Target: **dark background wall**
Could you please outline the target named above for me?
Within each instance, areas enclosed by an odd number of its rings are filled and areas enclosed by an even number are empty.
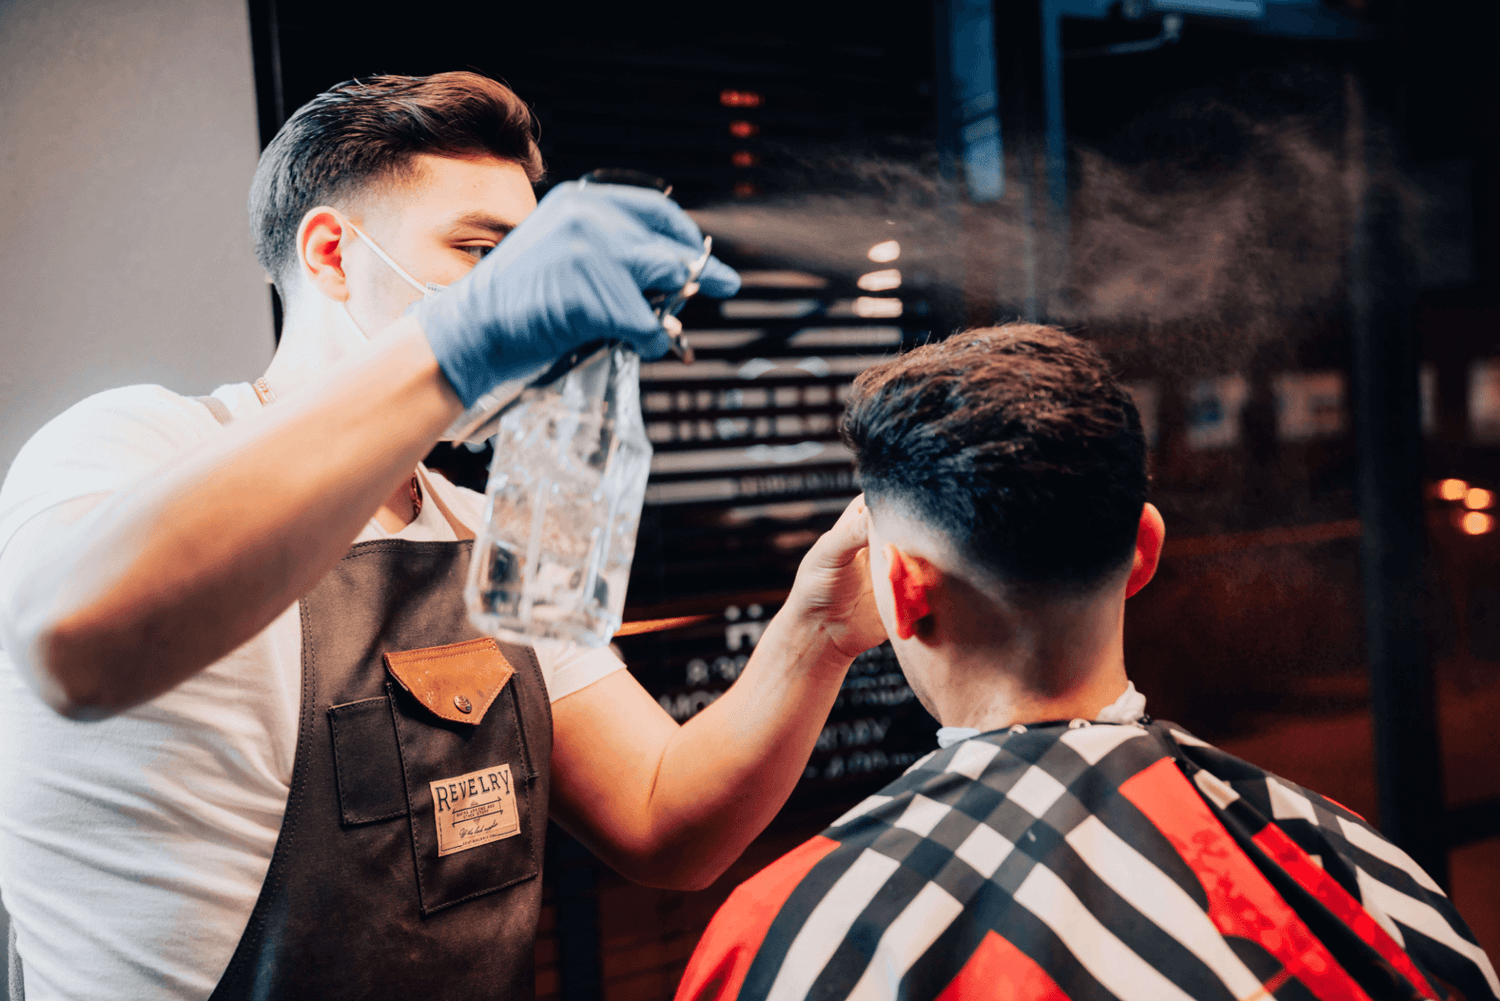
[[[646,366],[643,397],[657,452],[626,619],[706,614],[696,625],[619,642],[633,671],[682,720],[729,685],[788,586],[801,553],[857,489],[833,430],[844,386],[876,356],[973,324],[1029,316],[1061,322],[1104,345],[1133,386],[1153,428],[1153,500],[1166,512],[1171,539],[1159,579],[1131,604],[1126,661],[1155,711],[1375,817],[1389,785],[1380,783],[1373,673],[1430,700],[1411,704],[1417,735],[1403,781],[1440,789],[1420,809],[1467,808],[1425,850],[1452,867],[1459,900],[1492,950],[1500,945],[1500,850],[1490,801],[1500,790],[1482,719],[1500,707],[1494,533],[1464,531],[1464,504],[1435,495],[1439,480],[1500,488],[1488,366],[1495,345],[1495,73],[1476,5],[1270,4],[1260,22],[1189,15],[1177,41],[1129,54],[1109,47],[1159,37],[1165,24],[1149,3],[1101,4],[1058,22],[1064,156],[1048,158],[1046,19],[1058,3],[994,4],[992,26],[1006,188],[997,202],[974,205],[953,167],[952,39],[943,39],[951,4],[756,3],[727,8],[435,4],[421,16],[350,18],[341,4],[252,1],[263,135],[318,89],[359,74],[473,68],[506,80],[537,109],[551,184],[601,165],[639,168],[668,178],[748,282],[734,304],[694,303],[684,316],[703,362]],[[699,895],[647,891],[622,882],[554,830],[546,933],[538,946],[540,991],[565,997],[667,998],[702,925],[736,881],[815,830],[932,746],[933,721],[915,703],[887,649],[858,661],[801,786],[772,828],[721,883]],[[1373,529],[1383,494],[1361,482],[1360,344],[1397,338],[1410,352],[1374,359],[1412,372],[1407,479],[1386,477],[1386,495],[1408,490],[1404,527]],[[1400,217],[1375,280],[1356,258],[1366,189],[1393,190]],[[1409,289],[1400,323],[1374,332],[1355,308],[1359,287]],[[1409,593],[1414,579],[1425,593],[1396,608],[1414,627],[1367,629],[1386,592]],[[439,449],[429,460],[479,488],[486,459]],[[887,265],[901,268],[901,287],[871,293],[855,280]],[[895,265],[871,263],[863,251],[888,236],[903,245]]]

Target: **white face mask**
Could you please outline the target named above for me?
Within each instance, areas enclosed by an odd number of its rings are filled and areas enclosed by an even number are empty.
[[[398,264],[366,234],[351,221],[346,219],[349,228],[358,236],[363,239],[374,253],[403,279],[419,291],[426,298],[430,298],[446,290],[449,286],[431,282],[421,283]],[[353,328],[365,342],[369,342],[369,337],[359,326],[348,311],[346,302],[340,302],[343,313]]]

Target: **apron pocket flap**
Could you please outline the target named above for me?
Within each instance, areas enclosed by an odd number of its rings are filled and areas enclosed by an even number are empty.
[[[435,647],[387,653],[383,656],[388,670],[405,689],[435,715],[448,721],[476,725],[482,721],[494,700],[512,676],[514,670],[491,637],[481,638]]]
[[[335,773],[342,821],[345,825],[363,824],[405,815],[409,811],[404,786],[400,779],[402,768],[389,698],[382,696],[330,707],[328,711],[333,747]]]

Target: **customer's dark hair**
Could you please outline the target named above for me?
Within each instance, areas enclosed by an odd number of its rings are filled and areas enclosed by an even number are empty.
[[[303,215],[316,205],[346,201],[373,185],[398,182],[409,178],[414,154],[425,153],[457,157],[490,156],[519,163],[534,184],[545,172],[536,139],[537,123],[528,106],[505,85],[474,72],[446,72],[424,77],[384,75],[336,84],[295,111],[263,152],[251,188],[248,206],[258,260],[286,295],[286,280],[296,263],[295,238]]]
[[[1147,489],[1146,448],[1138,411],[1097,349],[1057,328],[1016,322],[1003,327],[969,330],[869,368],[857,378],[839,431],[856,456],[859,480],[874,511],[888,504],[948,536],[975,565],[1018,590],[1047,593],[1088,591],[1122,567],[1131,554]]]

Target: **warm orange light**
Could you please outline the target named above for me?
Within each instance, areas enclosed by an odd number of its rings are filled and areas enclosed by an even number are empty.
[[[1460,522],[1460,528],[1468,535],[1480,535],[1490,532],[1494,525],[1494,518],[1487,514],[1476,511],[1470,511],[1463,516]]]
[[[1468,491],[1469,485],[1465,480],[1449,478],[1439,482],[1437,490],[1440,498],[1446,501],[1457,501],[1463,499]]]
[[[886,291],[899,288],[901,284],[901,272],[897,269],[887,269],[864,274],[858,279],[856,284],[861,289],[867,291]]]
[[[1463,502],[1465,507],[1471,510],[1489,509],[1494,503],[1494,493],[1488,490],[1475,487],[1466,491]]]
[[[901,316],[903,311],[903,302],[897,298],[859,296],[854,301],[854,311],[857,316],[864,318],[893,318]]]
[[[729,123],[729,131],[731,135],[740,138],[747,138],[755,136],[759,133],[759,126],[749,121],[740,120],[736,120]]]
[[[762,105],[763,101],[762,95],[756,92],[742,91],[731,89],[721,90],[720,103],[726,107],[758,107]]]
[[[759,189],[754,183],[747,181],[739,181],[734,184],[733,191],[734,196],[742,198],[753,197],[759,194]]]
[[[759,162],[759,156],[751,151],[743,150],[738,150],[733,152],[731,159],[734,166],[743,168],[756,166]]]

